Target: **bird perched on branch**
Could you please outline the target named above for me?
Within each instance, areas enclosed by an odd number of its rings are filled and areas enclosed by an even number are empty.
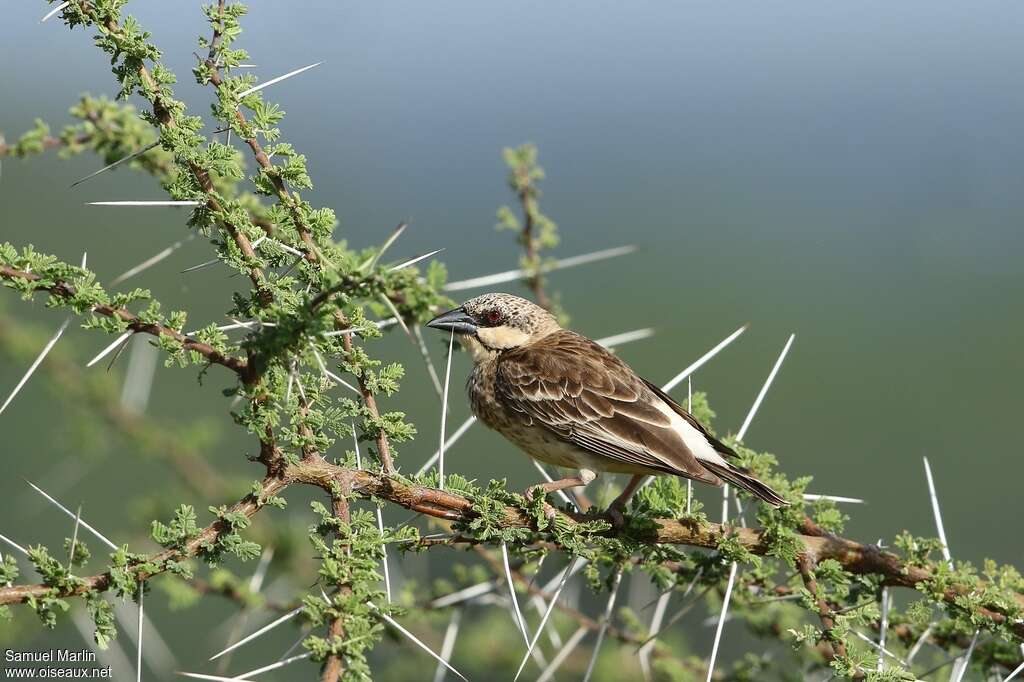
[[[536,486],[547,492],[588,485],[601,472],[633,474],[630,482],[608,511],[620,521],[622,509],[645,476],[670,474],[718,486],[728,481],[775,507],[788,504],[778,493],[734,463],[737,453],[708,432],[698,421],[661,389],[636,374],[626,363],[590,339],[560,327],[554,315],[527,300],[503,292],[478,296],[428,322],[428,326],[454,333],[472,357],[474,367],[466,384],[472,411],[481,420],[537,460],[577,471],[579,475]]]

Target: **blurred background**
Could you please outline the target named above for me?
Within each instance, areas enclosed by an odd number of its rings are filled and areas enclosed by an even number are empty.
[[[320,60],[325,64],[266,92],[286,110],[283,136],[307,156],[316,188],[304,197],[338,211],[337,237],[359,247],[377,244],[403,219],[412,225],[392,250],[395,258],[441,247],[452,280],[514,268],[520,258],[512,234],[494,231],[496,207],[512,203],[500,149],[532,140],[547,173],[541,207],[561,228],[559,258],[629,243],[639,247],[632,255],[555,273],[548,282],[579,331],[596,338],[650,325],[657,334],[619,350],[638,372],[661,384],[746,321],[750,330],[694,376],[694,389],[708,391],[718,432],[735,432],[790,332],[797,340],[745,440],[751,447],[776,453],[787,475],[813,474],[812,492],[865,498],[867,504],[848,507],[848,535],[864,541],[890,540],[899,530],[935,534],[921,456],[930,457],[954,558],[1024,563],[1019,533],[1008,532],[1024,469],[1018,442],[1024,345],[1024,229],[1024,6],[1008,3],[939,5],[919,2],[720,4],[633,2],[272,3],[254,0],[241,41],[263,80]],[[115,541],[150,549],[145,518],[167,518],[176,502],[187,501],[200,509],[226,500],[160,496],[169,474],[96,426],[81,425],[42,372],[0,418],[0,531],[22,543],[60,543],[71,523],[24,484],[27,477],[64,500]],[[0,188],[0,240],[33,245],[75,263],[84,251],[103,282],[186,235],[186,213],[173,209],[87,208],[86,201],[163,198],[159,186],[143,174],[117,170],[70,190],[69,184],[103,164],[89,155],[62,162],[53,153],[25,161],[4,158]],[[40,116],[58,131],[79,94],[116,92],[106,59],[82,30],[70,33],[56,20],[40,25],[44,2],[7,4],[0,53],[0,131],[13,141]],[[250,481],[258,472],[243,458],[249,445],[225,419],[227,376],[214,370],[197,391],[194,372],[158,368],[146,413],[193,434],[211,466]],[[208,244],[196,239],[138,280],[169,308],[187,308],[193,328],[224,319],[229,293],[245,284],[215,267],[184,275],[180,271],[210,258]],[[129,4],[179,77],[177,92],[197,114],[207,115],[212,93],[191,79],[196,37],[209,31],[197,4],[140,2]],[[146,603],[180,669],[199,670],[227,636],[232,606],[211,598],[195,610],[173,611],[161,595]],[[409,412],[421,435],[399,453],[404,470],[415,469],[437,448],[439,405],[416,349],[398,331],[373,348],[376,355],[402,361],[409,371],[395,403]],[[506,477],[517,491],[537,478],[526,459],[497,437],[476,426],[448,453],[448,468],[478,479]],[[28,613],[0,627],[0,644],[22,648],[82,645],[75,628],[61,624],[55,638]],[[421,679],[434,664],[396,643],[382,645],[378,657],[383,679]],[[47,339],[64,315],[22,302],[0,291],[0,324],[31,321]],[[443,575],[454,554],[402,559],[397,581]],[[298,634],[279,631],[230,667],[235,673],[277,656]],[[110,341],[104,335],[70,330],[60,345],[82,364]],[[306,502],[296,494],[277,522],[294,525],[295,552],[305,553]],[[469,414],[461,389],[469,361],[455,358],[451,428]],[[703,652],[713,633],[698,617],[681,629],[680,645]],[[35,351],[25,361],[0,363],[0,396],[6,397]],[[273,563],[266,580],[286,600],[307,576],[275,575]],[[748,649],[739,625],[725,658]],[[435,362],[444,367],[444,341],[428,335]],[[651,597],[640,584],[626,602],[642,607]],[[118,383],[129,363],[123,357],[109,374]],[[717,492],[697,490],[710,504]]]

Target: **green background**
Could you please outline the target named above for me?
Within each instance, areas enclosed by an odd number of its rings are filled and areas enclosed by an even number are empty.
[[[934,534],[921,457],[931,458],[954,558],[1024,563],[1017,519],[1022,463],[1018,441],[1024,334],[1021,218],[1024,213],[1024,9],[1018,3],[785,3],[735,6],[694,3],[408,3],[253,2],[242,41],[263,80],[322,59],[324,65],[267,91],[287,111],[283,136],[308,156],[316,188],[306,198],[335,208],[341,220],[336,236],[358,247],[379,243],[401,219],[413,224],[393,249],[396,258],[442,247],[453,280],[517,266],[511,235],[493,231],[495,208],[510,200],[499,150],[528,140],[538,144],[547,174],[541,206],[561,227],[560,257],[628,243],[640,247],[634,255],[556,273],[549,280],[579,331],[597,337],[652,325],[657,334],[620,352],[641,374],[662,383],[745,321],[750,330],[695,377],[694,388],[709,391],[719,432],[735,432],[790,331],[796,343],[747,436],[748,445],[777,454],[787,475],[813,474],[812,491],[865,498],[869,504],[850,508],[849,535],[870,542],[902,530]],[[115,540],[148,548],[140,501],[169,475],[123,449],[83,456],[60,403],[36,380],[0,418],[0,532],[23,542],[59,543],[70,523],[28,489],[23,476],[52,489]],[[68,184],[101,165],[89,156],[62,163],[52,154],[26,161],[4,159],[0,187],[0,238],[77,261],[84,249],[102,282],[185,235],[185,213],[176,210],[84,207],[88,200],[161,199],[159,187],[146,177],[113,171],[71,190]],[[11,141],[39,115],[58,129],[79,92],[113,93],[107,62],[84,33],[38,22],[44,3],[7,5],[0,51],[0,129]],[[140,279],[168,307],[186,307],[195,326],[221,319],[231,291],[243,284],[216,267],[181,276],[180,270],[210,258],[208,246],[198,239]],[[207,31],[197,5],[138,2],[131,6],[181,80],[177,91],[196,113],[207,114],[211,93],[190,82],[196,36]],[[415,349],[397,332],[373,351],[405,362],[409,372],[395,404],[409,412],[421,435],[400,453],[404,468],[416,468],[437,446],[439,405]],[[225,375],[215,370],[197,391],[193,372],[160,368],[148,412],[178,423],[223,417]],[[214,627],[231,612],[224,603],[172,614],[156,599],[151,611],[183,668],[195,670],[226,636]],[[507,477],[515,490],[535,481],[535,472],[513,448],[477,426],[449,453],[448,468],[475,478]],[[79,646],[75,631],[63,625],[55,638],[26,618],[0,632],[1,646]],[[252,477],[243,439],[226,426],[208,461]],[[53,330],[63,315],[21,303],[8,291],[2,308]],[[77,330],[60,342],[84,362],[110,340]],[[290,630],[254,647],[244,663],[272,660],[296,637]],[[24,366],[0,366],[0,396],[20,378]],[[424,657],[390,645],[421,675],[434,666]],[[404,562],[403,575],[425,578],[428,560],[415,557]],[[460,391],[453,392],[451,426],[469,413]],[[693,651],[704,651],[711,632],[691,624]],[[468,360],[457,356],[452,383],[461,388]],[[429,569],[442,575],[453,554],[432,558]],[[431,337],[435,362],[443,365],[444,343]],[[193,500],[199,509],[222,500]],[[745,648],[734,639],[727,656]],[[292,512],[306,508],[295,494]]]

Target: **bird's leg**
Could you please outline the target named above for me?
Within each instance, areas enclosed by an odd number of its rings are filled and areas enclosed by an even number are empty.
[[[597,477],[596,473],[587,469],[581,469],[578,475],[573,477],[568,477],[531,486],[525,491],[525,495],[528,499],[531,498],[534,490],[541,490],[545,495],[549,493],[576,487],[585,487]],[[552,513],[548,516],[553,515],[554,510],[552,509]]]
[[[623,512],[629,500],[637,488],[646,476],[646,474],[634,474],[619,495],[609,506],[608,513],[612,518],[613,524],[617,527],[621,528],[624,524]]]

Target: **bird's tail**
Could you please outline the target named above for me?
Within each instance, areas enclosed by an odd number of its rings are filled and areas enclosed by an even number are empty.
[[[747,491],[756,497],[775,508],[790,505],[785,499],[769,486],[744,470],[725,463],[721,464],[707,461],[700,460],[701,465],[722,479]]]

